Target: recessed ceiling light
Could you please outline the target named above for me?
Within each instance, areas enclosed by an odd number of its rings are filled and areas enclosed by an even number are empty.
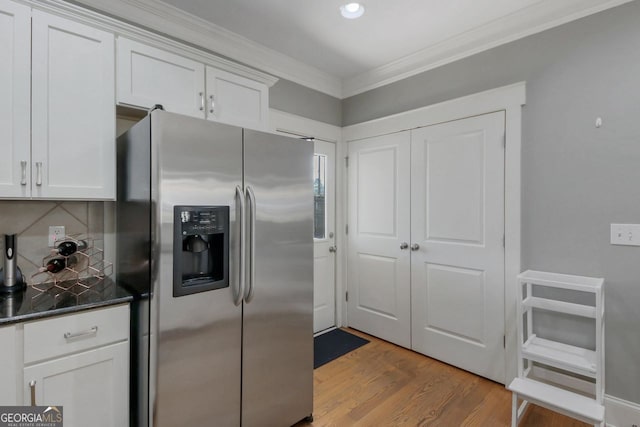
[[[350,3],[340,6],[340,9],[342,16],[348,19],[355,19],[361,17],[364,13],[364,7],[359,3]]]

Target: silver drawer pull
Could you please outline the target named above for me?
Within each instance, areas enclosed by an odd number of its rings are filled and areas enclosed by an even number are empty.
[[[98,328],[99,327],[95,326],[86,331],[75,333],[68,332],[64,333],[64,337],[66,340],[70,340],[79,338],[92,335],[96,335],[98,331]]]
[[[42,167],[43,163],[41,162],[37,162],[35,163],[36,167],[36,185],[38,186],[42,186]]]
[[[203,111],[205,107],[205,101],[204,94],[203,92],[199,92],[200,100],[200,111]]]
[[[26,167],[27,169],[27,161],[24,161],[24,160],[20,162],[21,166],[21,179],[20,184],[24,186],[26,186],[27,182]]]

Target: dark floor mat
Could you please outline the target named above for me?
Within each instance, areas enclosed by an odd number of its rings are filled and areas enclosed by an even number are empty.
[[[335,329],[314,338],[314,369],[319,367],[364,345],[368,343],[369,341],[340,329]]]

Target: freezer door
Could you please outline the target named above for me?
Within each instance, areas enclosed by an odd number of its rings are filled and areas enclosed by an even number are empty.
[[[248,130],[244,130],[245,169],[245,190],[247,194],[248,227],[255,223],[255,229],[248,231],[247,291],[245,295],[243,333],[242,426],[247,427],[278,427],[289,426],[310,415],[313,408],[313,208],[312,164],[313,147],[311,142]],[[250,219],[255,213],[255,222]],[[251,251],[252,241],[256,244]],[[253,203],[256,209],[249,209]]]
[[[233,303],[238,291],[238,216],[236,188],[242,186],[242,129],[161,111],[154,111],[152,117],[152,193],[155,230],[157,244],[153,249],[157,272],[154,276],[151,303],[151,353],[152,385],[151,389],[152,425],[164,427],[185,426],[239,426],[241,409],[241,342],[242,306]],[[174,297],[173,283],[174,223],[174,209],[176,205],[189,206],[229,206],[230,234],[229,287]]]

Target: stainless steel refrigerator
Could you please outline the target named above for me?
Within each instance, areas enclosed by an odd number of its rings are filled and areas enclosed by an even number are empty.
[[[138,291],[141,297],[132,307],[132,409],[131,425],[174,426],[235,426],[286,427],[312,415],[313,373],[313,205],[312,168],[313,147],[311,142],[206,121],[170,113],[156,109],[118,139],[117,280]]]

